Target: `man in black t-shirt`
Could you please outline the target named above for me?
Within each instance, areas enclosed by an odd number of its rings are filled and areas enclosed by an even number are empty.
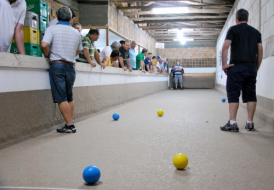
[[[257,72],[260,66],[262,60],[263,50],[262,45],[261,34],[255,29],[247,24],[248,18],[248,12],[243,9],[239,9],[236,14],[236,21],[237,25],[233,26],[228,30],[226,38],[222,50],[222,64],[223,70],[227,76],[227,82],[226,87],[229,106],[230,119],[226,125],[220,127],[222,131],[229,131],[238,132],[239,130],[236,120],[237,113],[239,105],[239,97],[242,91],[242,99],[244,103],[247,103],[248,117],[245,127],[247,130],[252,131],[254,130],[254,126],[253,119],[256,107],[257,102],[256,93],[256,82]],[[231,46],[231,55],[229,65],[227,63],[227,58],[229,46]]]
[[[122,68],[126,71],[128,68],[131,73],[132,69],[130,68],[129,59],[129,52],[130,44],[128,40],[126,40],[124,44],[122,44],[124,45],[120,47],[119,50],[121,54],[119,58],[119,67]]]

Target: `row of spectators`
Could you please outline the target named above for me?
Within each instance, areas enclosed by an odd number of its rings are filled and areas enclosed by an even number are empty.
[[[83,50],[76,59],[79,63],[80,62],[88,63],[95,67],[100,64],[104,69],[106,66],[111,67],[117,67],[122,68],[126,71],[127,70],[131,71],[134,70],[140,70],[144,72],[154,73],[158,73],[167,74],[168,68],[168,59],[164,59],[159,56],[153,56],[148,50],[144,48],[140,53],[136,55],[135,49],[137,44],[135,41],[123,40],[119,41],[121,42],[114,41],[110,46],[106,46],[100,53],[96,47],[94,42],[98,40],[100,36],[100,30],[96,28],[91,28],[86,36],[82,37],[82,42]],[[80,32],[81,34],[82,28],[80,23],[77,23],[72,26]]]

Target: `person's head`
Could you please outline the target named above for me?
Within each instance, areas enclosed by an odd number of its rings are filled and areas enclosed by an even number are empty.
[[[88,33],[92,41],[97,41],[100,35],[99,29],[97,28],[92,28],[88,31],[90,32]]]
[[[161,58],[162,57],[158,56],[155,58],[159,61]]]
[[[180,62],[176,62],[176,65],[179,66],[180,64]]]
[[[170,63],[169,62],[168,58],[166,58],[166,64]]]
[[[112,51],[113,50],[120,50],[118,49],[122,46],[121,45],[119,42],[115,41],[111,44]]]
[[[82,25],[80,23],[76,23],[72,26],[79,31],[80,34],[82,30]]]
[[[62,8],[58,9],[57,13],[57,17],[58,21],[63,21],[68,22],[72,21],[72,13],[70,9],[71,8],[65,7],[60,7]]]
[[[137,42],[133,41],[131,43],[131,48],[134,49],[135,49],[136,45],[136,43]]]
[[[152,59],[152,53],[148,53],[148,58],[151,59]]]
[[[125,44],[125,40],[120,40],[121,47],[122,46],[126,45]]]
[[[123,47],[124,47],[125,50],[129,50],[130,48],[130,44],[129,40],[126,40]]]
[[[163,63],[163,59],[161,58],[158,59],[159,63],[163,64],[161,63]]]
[[[97,49],[97,52],[100,53],[100,49]]]
[[[152,59],[156,59],[156,56],[153,56]]]
[[[243,23],[247,23],[248,21],[249,14],[247,10],[243,9],[239,9],[236,14],[236,23],[238,24]]]
[[[111,57],[113,61],[117,61],[119,57],[120,53],[119,54],[119,50],[113,50],[110,56]]]
[[[142,52],[145,57],[148,51],[145,47],[143,50],[142,48]]]

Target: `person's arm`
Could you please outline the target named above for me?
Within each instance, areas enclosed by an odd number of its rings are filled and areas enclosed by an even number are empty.
[[[225,41],[222,48],[222,68],[226,75],[228,70],[228,69],[233,66],[235,65],[233,64],[227,64],[227,58],[229,46],[230,46],[232,41],[230,40],[225,40]]]
[[[121,68],[123,68],[125,72],[127,69],[124,65],[123,57],[119,57],[119,61]]]
[[[132,72],[132,68],[130,66],[130,59],[127,59],[127,65],[129,69],[130,72]]]
[[[89,50],[86,48],[84,48],[83,51],[85,57],[88,62],[89,63],[93,66],[91,67],[96,67],[96,63],[92,61],[90,57]]]
[[[18,23],[15,28],[14,33],[14,38],[18,49],[20,53],[20,54],[25,55],[24,41],[23,26],[23,25]]]
[[[75,56],[79,55],[81,52],[82,51],[78,51],[77,49],[76,54]]]
[[[109,63],[109,58],[110,60],[109,56],[108,56],[104,57],[104,59],[102,61],[102,63],[106,66],[110,66],[106,63]]]
[[[259,71],[259,67],[260,68],[263,56],[263,50],[262,43],[259,43],[258,46],[258,52],[257,59],[258,57],[257,64],[257,68]]]
[[[95,59],[99,65],[101,65],[103,69],[107,66],[105,64],[101,62],[100,57],[100,53],[97,51],[95,51],[95,56],[94,54],[95,58]]]
[[[49,44],[45,42],[42,42],[41,44],[41,48],[42,52],[46,58],[49,58]]]

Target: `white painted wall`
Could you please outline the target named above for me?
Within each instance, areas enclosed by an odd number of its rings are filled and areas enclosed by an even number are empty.
[[[50,89],[49,74],[48,70],[49,66],[47,59],[35,57],[18,55],[14,54],[6,53],[0,53],[0,60],[2,60],[0,63],[0,93],[9,92],[25,91],[38,90]],[[106,85],[125,84],[136,83],[153,82],[168,81],[168,77],[164,75],[160,75],[145,73],[145,74],[140,71],[135,71],[129,72],[119,68],[109,67],[103,69],[99,66],[92,68],[89,64],[81,63],[76,63],[76,76],[75,87],[94,86]]]
[[[274,0],[237,0],[234,5],[229,17],[218,39],[216,50],[217,58],[216,81],[217,83],[225,86],[227,77],[222,70],[221,56],[221,52],[222,46],[226,36],[228,29],[232,26],[236,24],[235,19],[236,11],[242,8],[246,9],[249,13],[249,20],[248,24],[260,31],[261,31],[264,50],[264,55],[261,67],[258,72],[257,83],[257,94],[264,97],[269,98],[274,100],[274,73],[273,75],[274,69]]]

